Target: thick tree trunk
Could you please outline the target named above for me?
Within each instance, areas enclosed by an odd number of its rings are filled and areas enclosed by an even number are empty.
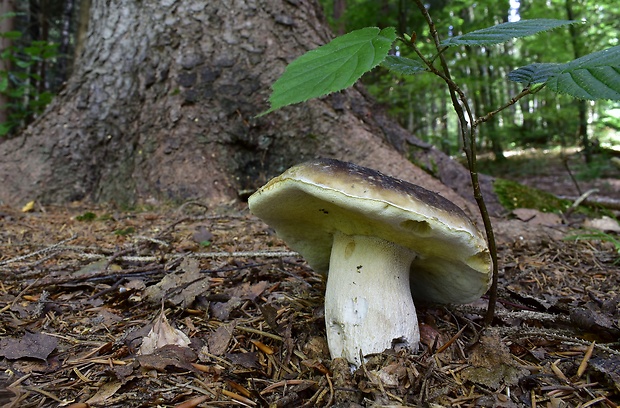
[[[87,38],[78,62],[65,90],[21,137],[0,143],[0,200],[10,204],[38,198],[44,202],[61,202],[86,199],[130,203],[140,199],[173,200],[200,198],[212,203],[227,202],[258,186],[293,164],[319,156],[332,157],[355,162],[408,180],[439,192],[465,207],[462,198],[408,161],[403,155],[409,135],[374,108],[365,95],[356,89],[282,110],[258,119],[256,115],[267,108],[266,99],[271,85],[283,71],[286,64],[309,49],[329,41],[330,35],[315,1],[301,0],[278,2],[267,0],[187,0],[180,2],[161,0],[111,0],[92,2]],[[438,161],[446,161],[444,175],[453,181],[457,172],[466,183],[467,173],[444,155],[433,158],[437,150],[424,146],[416,151],[436,168]]]

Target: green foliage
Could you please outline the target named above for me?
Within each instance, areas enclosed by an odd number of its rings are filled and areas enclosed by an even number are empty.
[[[126,236],[135,233],[135,228],[133,227],[125,227],[127,228],[119,229],[114,231],[114,234],[120,236]]]
[[[52,100],[54,95],[48,91],[40,91],[36,86],[42,79],[36,69],[39,64],[53,60],[58,57],[58,44],[50,43],[43,41],[32,41],[29,45],[25,46],[12,45],[2,50],[0,57],[4,62],[4,66],[11,67],[7,70],[0,70],[0,94],[4,95],[9,102],[0,108],[8,111],[7,121],[0,124],[0,136],[5,136],[17,127],[23,124],[29,119],[41,113]],[[21,39],[22,34],[17,31],[0,32],[0,36],[15,41]]]
[[[476,115],[481,115],[494,109],[501,103],[508,100],[523,88],[520,84],[506,81],[507,73],[518,67],[534,63],[551,62],[564,63],[592,52],[618,46],[617,32],[620,25],[620,11],[615,0],[571,0],[572,13],[570,19],[580,22],[552,32],[544,32],[493,46],[475,47],[466,46],[452,47],[442,51],[454,78],[468,97]],[[452,108],[445,87],[439,85],[437,78],[431,75],[407,76],[385,68],[385,61],[382,67],[363,76],[362,80],[369,91],[403,126],[418,137],[430,142],[450,154],[457,154],[460,146],[457,136],[459,128],[453,115],[445,115]],[[581,143],[577,136],[579,102],[567,94],[556,94],[545,84],[545,91],[530,96],[522,102],[495,115],[496,127],[486,126],[480,128],[479,151],[489,150],[492,138],[501,133],[500,144],[505,148],[531,144],[531,138],[537,139],[537,144],[552,145],[558,143]],[[366,26],[396,26],[406,41],[408,32],[417,34],[416,46],[428,59],[437,58],[429,30],[415,8],[415,3],[392,0],[377,2],[349,0],[344,14],[333,27],[350,31]],[[508,13],[507,3],[488,0],[448,2],[442,0],[425,2],[434,20],[441,38],[451,38],[493,26],[506,20]],[[522,20],[535,20],[543,15],[547,19],[568,20],[566,0],[550,0],[546,2],[521,2],[518,12]],[[589,123],[588,134],[598,137],[617,128],[617,121],[605,113],[614,104],[604,99],[587,106],[592,118],[602,118]],[[395,43],[394,54],[418,62],[418,57],[402,44]],[[534,90],[543,86],[534,84],[550,79],[548,75],[531,83],[525,78],[520,83]],[[332,0],[321,0],[329,16]],[[406,7],[408,12],[403,15],[401,7]],[[563,123],[568,116],[570,123]]]
[[[603,99],[612,100],[620,100],[620,46],[616,46],[608,49],[592,53],[574,60],[561,66],[557,74],[553,76],[547,81],[548,87],[554,91],[567,94],[577,98],[593,100]]]
[[[282,76],[273,85],[273,91],[269,99],[272,107],[261,115],[263,115],[285,106],[336,92],[351,86],[365,73],[371,70],[385,59],[396,37],[395,29],[390,27],[382,30],[375,27],[367,27],[336,38],[329,43],[303,55],[288,65]]]
[[[95,220],[97,217],[95,213],[91,212],[86,212],[82,214],[75,217],[76,220],[78,221],[87,222]]]
[[[610,178],[617,178],[618,172],[612,161],[612,157],[604,151],[593,156],[592,160],[588,163],[579,163],[576,167],[572,169],[575,175],[575,178],[580,181],[589,181],[605,177]]]
[[[441,42],[441,45],[446,47],[457,46],[481,46],[494,45],[504,43],[516,38],[520,38],[533,35],[567,25],[578,23],[574,21],[547,19],[534,19],[532,20],[522,20],[514,22],[509,22],[478,30],[462,35],[451,37]]]
[[[564,64],[534,63],[511,72],[507,77],[511,80],[529,85],[534,84],[545,84],[555,92],[564,93],[577,98],[593,100],[603,99],[612,100],[620,100],[620,45],[608,49],[592,53]]]
[[[570,207],[571,201],[560,199],[553,195],[521,184],[516,182],[498,178],[493,182],[494,191],[503,207],[510,211],[519,208],[527,208],[536,209],[543,212],[554,212],[563,211]]]

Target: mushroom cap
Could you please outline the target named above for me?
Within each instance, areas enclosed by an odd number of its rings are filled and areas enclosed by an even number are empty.
[[[315,271],[326,274],[328,271],[334,232],[339,231],[348,235],[374,236],[410,249],[417,255],[410,268],[411,291],[415,299],[447,303],[469,303],[484,294],[490,285],[492,264],[486,241],[476,226],[458,206],[439,195],[421,187],[354,164],[331,159],[319,159],[294,166],[270,181],[251,196],[248,201],[251,212],[275,229],[277,235],[293,249],[301,254]]]

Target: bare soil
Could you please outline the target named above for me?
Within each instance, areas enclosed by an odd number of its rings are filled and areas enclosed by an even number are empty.
[[[500,266],[498,311],[491,327],[482,325],[487,299],[466,306],[418,305],[423,343],[418,353],[388,351],[373,357],[353,373],[344,361],[330,358],[326,345],[323,315],[324,278],[312,271],[298,255],[291,253],[264,223],[249,214],[244,204],[232,204],[226,208],[206,209],[198,203],[188,203],[178,208],[132,211],[78,204],[43,208],[36,204],[32,212],[0,207],[0,405],[7,407],[229,407],[351,407],[370,406],[543,407],[579,406],[616,407],[620,400],[620,308],[620,279],[617,250],[611,242],[563,239],[570,233],[568,226],[507,219],[496,221]],[[165,337],[173,344],[145,351],[144,343]],[[161,308],[170,326],[161,321]],[[538,179],[538,188],[548,182]]]

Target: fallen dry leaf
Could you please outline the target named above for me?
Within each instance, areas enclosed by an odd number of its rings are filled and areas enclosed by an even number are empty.
[[[181,330],[173,328],[169,323],[162,309],[158,318],[154,323],[152,328],[148,335],[144,339],[140,348],[140,354],[145,355],[151,354],[158,349],[168,345],[174,345],[182,347],[188,347],[191,342],[190,340]]]
[[[86,404],[95,405],[103,405],[103,403],[115,394],[122,386],[122,382],[117,380],[113,380],[103,384],[98,390],[95,395],[86,401]]]
[[[21,339],[6,338],[0,340],[0,355],[13,360],[23,358],[33,358],[42,360],[46,360],[53,350],[57,347],[58,343],[57,338],[46,334],[25,332]]]
[[[528,225],[543,225],[548,226],[562,224],[562,218],[556,214],[552,213],[547,213],[539,211],[534,209],[524,208],[519,208],[512,211],[512,214],[516,216],[520,220],[528,223]]]
[[[161,372],[166,372],[169,367],[184,370],[196,371],[192,364],[197,358],[196,353],[192,350],[186,347],[181,347],[174,345],[167,345],[156,350],[151,354],[137,356],[137,360],[142,368],[149,370],[154,369]]]
[[[583,226],[585,228],[595,229],[606,232],[620,232],[620,224],[615,220],[607,216],[603,216],[602,218],[592,219],[585,219]]]
[[[218,356],[223,354],[227,351],[230,340],[231,340],[236,323],[234,320],[233,322],[226,324],[222,325],[215,330],[208,338],[208,348],[211,354]]]

